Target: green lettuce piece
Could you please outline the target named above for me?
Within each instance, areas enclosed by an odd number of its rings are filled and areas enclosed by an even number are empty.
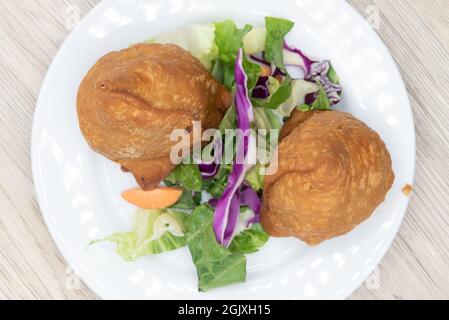
[[[277,110],[267,109],[266,108],[254,107],[255,122],[257,129],[266,129],[266,135],[259,131],[258,136],[258,148],[259,152],[266,150],[266,154],[258,153],[259,157],[263,157],[265,159],[259,158],[259,161],[261,161],[265,164],[270,160],[278,145],[280,130],[283,124],[282,118]],[[254,190],[259,191],[263,190],[264,177],[263,172],[266,167],[259,163],[249,171],[245,177],[246,181]]]
[[[230,90],[232,90],[235,80],[234,71],[230,64],[225,64],[221,61],[217,59],[214,62],[212,70],[212,74],[216,79],[216,80],[222,84],[227,88]]]
[[[298,105],[297,110],[298,110],[302,112],[308,112],[314,110],[311,105],[305,104],[303,104],[299,106]]]
[[[234,70],[235,66],[230,64],[225,64],[219,60],[215,60],[212,70],[212,75],[223,85],[230,90],[232,90],[234,86],[235,82],[235,77]],[[249,91],[252,91],[257,82],[259,75],[261,71],[261,67],[258,65],[249,61],[245,56],[243,59],[243,66],[248,78],[247,85]]]
[[[258,107],[254,107],[254,111],[255,121],[257,129],[264,129],[268,130],[273,129],[279,129],[282,127],[282,123],[281,118],[274,110],[263,108]]]
[[[265,177],[262,172],[265,170],[265,167],[259,163],[257,163],[257,165],[252,168],[247,174],[245,177],[245,181],[250,185],[252,189],[258,192],[263,190]]]
[[[236,129],[236,111],[234,106],[233,106],[229,108],[225,116],[221,122],[219,126],[219,131],[223,134],[225,134],[225,130],[228,129]]]
[[[298,110],[305,112],[313,110],[331,110],[331,105],[327,95],[324,89],[320,88],[316,99],[313,103],[312,105],[304,104],[298,106]]]
[[[284,103],[291,97],[292,93],[292,82],[291,78],[287,77],[284,80],[275,91],[270,91],[272,95],[266,99],[252,99],[254,106],[270,109],[276,109]],[[269,80],[271,82],[278,81],[273,78]],[[270,83],[270,89],[272,86]]]
[[[193,192],[189,190],[185,191],[184,191],[181,197],[176,204],[170,207],[170,209],[182,209],[186,210],[195,208],[197,206],[201,203],[201,192]]]
[[[196,267],[199,280],[199,291],[205,292],[212,289],[246,281],[246,259],[244,255],[239,253],[234,253],[217,243],[212,225],[213,217],[213,211],[211,207],[204,205],[196,208],[186,223],[186,240],[194,263]]]
[[[198,165],[194,164],[182,164],[177,166],[173,172],[166,178],[165,182],[171,186],[178,185],[188,190],[198,192],[202,190],[202,179],[200,171]]]
[[[187,219],[188,215],[170,210],[138,210],[135,215],[133,229],[129,232],[115,233],[109,236],[99,240],[92,241],[88,246],[101,242],[108,241],[116,243],[116,251],[125,261],[133,261],[142,256],[162,253],[175,250],[182,247],[186,246],[186,240],[184,236],[184,225]]]
[[[258,252],[260,248],[264,246],[269,239],[269,235],[266,233],[261,224],[254,224],[250,229],[243,232],[235,237],[232,242],[229,248],[230,251],[236,253],[249,254],[253,253]]]
[[[243,62],[243,67],[247,76],[247,86],[250,93],[251,95],[253,89],[257,83],[259,76],[261,72],[261,67],[257,64],[250,62],[244,55]]]
[[[215,60],[211,71],[212,75],[214,76],[217,81],[223,84],[224,82],[224,68],[222,62],[219,60]]]
[[[248,32],[252,30],[252,26],[247,24],[243,29],[238,29],[234,22],[230,20],[226,20],[224,21],[215,23],[215,41],[218,48],[218,58],[225,64],[229,64],[234,65],[237,54],[239,49],[243,47],[243,38]]]
[[[204,183],[206,191],[212,196],[212,197],[217,199],[221,197],[226,187],[228,182],[228,178],[232,170],[232,164],[222,164],[217,174],[213,179],[209,180]]]
[[[282,118],[286,118],[290,117],[292,111],[297,107],[301,105],[304,101],[306,96],[309,94],[319,92],[320,86],[315,83],[303,80],[292,80],[292,93],[289,99],[275,110]]]
[[[234,86],[235,82],[235,78],[234,71],[230,66],[225,66],[224,69],[224,74],[223,85],[230,90],[232,90]]]
[[[267,31],[265,47],[265,58],[266,60],[274,63],[277,67],[283,71],[286,71],[286,68],[284,64],[283,49],[285,36],[290,32],[294,25],[294,22],[287,20],[279,18],[270,17],[266,17],[266,29]]]
[[[340,80],[338,75],[336,71],[332,65],[331,63],[328,73],[329,80],[333,83],[338,84],[336,85],[340,84]]]
[[[177,45],[188,51],[193,55],[198,58],[203,65],[209,70],[212,68],[212,62],[216,57],[218,53],[218,49],[215,43],[215,26],[212,24],[207,24],[205,25],[195,25],[184,27],[178,29],[161,35],[146,42],[149,43],[159,43],[164,44],[168,43]]]
[[[325,90],[322,88],[321,88],[317,96],[317,97],[316,101],[312,105],[314,109],[319,110],[331,110],[331,105]]]
[[[243,41],[244,45],[244,49],[247,54],[254,54],[259,53],[264,51],[265,47],[266,38],[267,32],[265,28],[254,28],[244,36]]]
[[[230,20],[225,20],[225,21],[215,23],[215,40],[218,51],[218,55],[213,64],[212,73],[216,78],[220,82],[226,87],[231,90],[233,88],[235,81],[234,70],[235,72],[235,63],[238,52],[239,49],[244,47],[243,40],[245,36],[252,30],[252,26],[247,24],[242,29],[238,29],[234,22]],[[248,78],[248,87],[250,91],[255,85],[261,70],[260,66],[251,62],[245,58],[243,62],[244,68]]]

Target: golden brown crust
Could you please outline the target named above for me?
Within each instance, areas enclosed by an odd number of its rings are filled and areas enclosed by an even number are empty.
[[[288,135],[296,128],[306,121],[311,117],[316,114],[317,114],[323,111],[302,112],[295,110],[291,115],[287,122],[284,125],[281,130],[279,139],[282,140]]]
[[[264,204],[262,212],[262,224],[269,234],[277,237],[293,236],[313,245],[340,235],[346,234],[370,216],[377,206],[383,201],[394,180],[390,156],[384,144],[377,133],[349,114],[335,111],[315,112],[301,115],[298,110],[287,123],[279,147],[279,167],[276,174],[266,177],[264,192]]]
[[[174,167],[167,164],[161,165],[161,158],[168,160],[171,148],[176,142],[170,142],[170,135],[174,129],[190,129],[194,120],[201,121],[203,129],[217,127],[232,99],[230,92],[217,82],[198,60],[188,52],[175,45],[139,44],[121,51],[109,53],[98,61],[87,74],[80,86],[77,99],[77,108],[81,130],[92,149],[114,161],[121,163],[137,176],[142,172],[147,175],[139,178],[154,183]],[[151,162],[165,170],[160,171],[148,169]]]
[[[147,160],[137,160],[131,159],[118,161],[122,166],[123,169],[132,173],[135,177],[136,181],[143,190],[150,190],[158,187],[161,181],[167,177],[176,166],[170,161],[169,157],[163,157],[155,159]]]

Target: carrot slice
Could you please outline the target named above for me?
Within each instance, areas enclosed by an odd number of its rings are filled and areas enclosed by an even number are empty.
[[[129,190],[122,193],[122,197],[128,202],[142,209],[164,209],[169,207],[175,204],[181,197],[183,193],[182,189],[170,187],[163,187],[155,189],[149,191],[145,191],[139,188]]]

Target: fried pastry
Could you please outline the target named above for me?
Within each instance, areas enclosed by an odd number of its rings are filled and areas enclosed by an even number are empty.
[[[324,241],[347,233],[368,218],[384,199],[394,180],[390,155],[379,135],[363,123],[347,113],[335,111],[319,111],[304,113],[296,111],[281,132],[281,139],[278,149],[278,170],[274,175],[266,177],[261,218],[265,230],[272,236],[281,237],[294,236],[311,245],[316,245]]]
[[[170,159],[170,150],[176,143],[169,140],[173,129],[184,129],[190,132],[192,127],[192,121],[201,121],[203,130],[217,127],[227,109],[232,103],[231,93],[219,83],[215,79],[202,65],[199,60],[183,49],[175,45],[145,44],[138,44],[124,50],[107,54],[94,65],[83,80],[78,91],[77,108],[80,126],[82,133],[92,149],[113,161],[122,165],[124,169],[133,173],[140,186],[147,190],[155,187],[175,168]]]

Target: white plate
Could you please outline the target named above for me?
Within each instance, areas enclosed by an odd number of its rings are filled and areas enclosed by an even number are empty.
[[[351,294],[375,268],[385,254],[397,232],[407,207],[408,199],[401,192],[402,186],[413,181],[415,158],[415,137],[413,121],[406,91],[397,68],[383,43],[362,17],[345,2],[338,0],[315,0],[277,1],[275,6],[271,0],[246,1],[232,0],[104,0],[82,21],[60,49],[49,70],[42,89],[34,120],[32,151],[33,172],[39,203],[49,229],[58,247],[74,271],[102,298],[175,299],[251,299],[344,298]],[[285,17],[296,21],[296,27],[289,37],[291,43],[320,58],[329,58],[338,70],[344,89],[344,101],[341,108],[355,115],[381,134],[391,152],[396,176],[395,183],[384,204],[379,207],[374,216],[348,235],[325,243],[317,247],[309,247],[294,239],[271,239],[261,252],[248,257],[248,275],[246,283],[201,294],[197,290],[197,279],[194,267],[187,249],[156,256],[145,257],[133,263],[124,262],[116,255],[113,244],[101,244],[86,250],[89,241],[117,231],[128,230],[134,208],[121,201],[120,192],[135,184],[130,175],[122,173],[118,166],[91,151],[78,129],[75,100],[79,84],[85,74],[98,58],[111,51],[120,49],[181,26],[222,20],[230,18],[241,24],[263,25],[265,15]]]

